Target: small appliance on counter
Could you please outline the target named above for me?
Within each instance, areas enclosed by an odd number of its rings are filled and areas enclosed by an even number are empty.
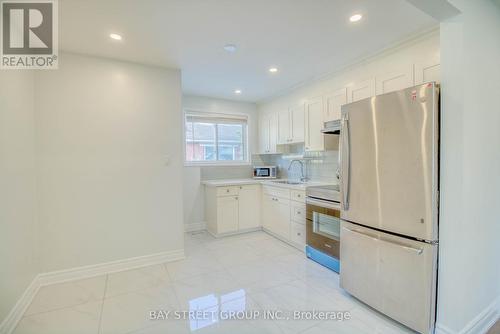
[[[338,185],[330,185],[326,186],[315,186],[307,187],[306,192],[306,254],[308,258],[336,272],[340,271],[340,194]]]
[[[254,166],[253,169],[253,178],[256,179],[273,179],[277,178],[277,166]]]

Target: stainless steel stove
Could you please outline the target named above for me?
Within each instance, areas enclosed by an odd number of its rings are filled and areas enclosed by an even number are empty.
[[[307,187],[306,192],[306,196],[311,198],[334,202],[340,203],[340,190],[338,185],[328,185],[324,186],[315,186]]]
[[[338,185],[330,185],[326,186],[315,186],[307,187],[306,192],[306,253],[307,257],[337,272],[340,270],[340,196]]]

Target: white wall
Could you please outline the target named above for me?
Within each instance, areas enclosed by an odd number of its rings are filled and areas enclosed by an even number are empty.
[[[212,167],[202,167],[184,166],[184,173],[183,181],[184,189],[184,220],[185,224],[198,224],[204,221],[204,188],[200,183],[202,179],[225,178],[251,178],[251,166]],[[183,108],[201,112],[214,113],[239,114],[244,114],[248,116],[249,146],[250,153],[257,151],[258,119],[257,109],[255,104],[196,96],[183,96]]]
[[[500,90],[500,9],[489,0],[450,1],[462,11],[461,15],[441,24],[442,90],[442,115],[441,200],[439,279],[438,304],[438,333],[481,333],[480,327],[499,316],[500,296],[500,190],[500,106],[498,98]]]
[[[39,163],[38,183],[41,271],[45,272],[94,264],[183,248],[182,175],[181,84],[179,71],[64,53],[60,57],[59,71],[37,71],[35,92],[37,129],[36,138]]]
[[[32,71],[0,71],[0,323],[4,319],[39,271],[38,262],[35,255],[36,215],[35,159],[34,122],[34,76]]]

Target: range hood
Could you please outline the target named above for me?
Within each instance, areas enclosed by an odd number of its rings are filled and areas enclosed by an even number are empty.
[[[339,119],[340,120],[336,120],[325,122],[324,123],[324,127],[321,131],[322,133],[327,134],[336,134],[336,135],[340,134],[341,124],[341,120]]]

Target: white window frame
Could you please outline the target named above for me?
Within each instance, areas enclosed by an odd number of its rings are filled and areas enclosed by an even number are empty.
[[[247,166],[251,165],[250,158],[250,149],[251,151],[249,136],[250,131],[248,115],[240,113],[213,113],[190,109],[183,109],[183,144],[184,166]],[[209,119],[210,118],[227,118],[241,121],[246,123],[246,128],[243,136],[244,156],[244,160],[237,161],[225,160],[203,161],[187,161],[186,140],[186,118],[191,115],[194,115]],[[216,146],[218,146],[218,134],[216,130],[215,137]],[[218,152],[216,152],[216,158],[218,158]]]

